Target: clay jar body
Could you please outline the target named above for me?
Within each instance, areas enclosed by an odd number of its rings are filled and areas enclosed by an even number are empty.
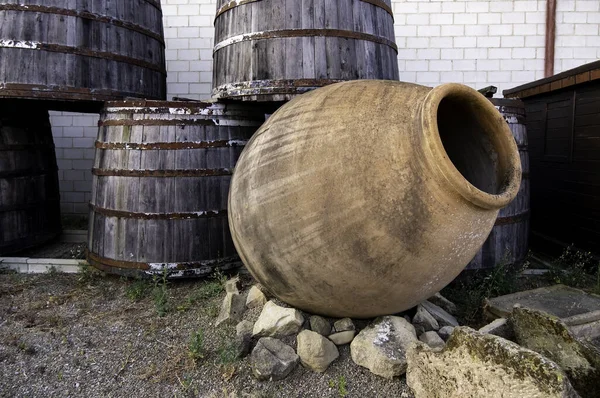
[[[457,84],[446,84],[433,88],[393,81],[363,80],[331,85],[300,96],[280,108],[255,134],[239,158],[231,184],[229,200],[229,221],[235,245],[242,259],[254,277],[280,299],[305,311],[329,316],[363,318],[395,313],[408,309],[437,292],[455,278],[474,256],[491,231],[499,209],[507,205],[517,193],[520,182],[521,168],[517,148],[508,126],[491,103],[473,89]]]

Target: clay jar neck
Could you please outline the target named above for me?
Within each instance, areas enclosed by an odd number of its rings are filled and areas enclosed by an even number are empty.
[[[420,121],[422,132],[422,143],[425,160],[435,177],[442,186],[453,190],[469,202],[484,209],[497,210],[504,207],[514,199],[518,192],[521,181],[521,166],[517,147],[508,125],[489,100],[475,90],[463,85],[451,83],[441,85],[432,89],[426,96],[422,104]]]

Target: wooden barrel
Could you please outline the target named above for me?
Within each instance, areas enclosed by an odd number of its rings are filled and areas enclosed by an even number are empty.
[[[192,102],[124,101],[108,103],[101,116],[93,172],[89,228],[88,259],[91,264],[107,272],[129,275],[136,274],[149,274],[167,271],[170,277],[188,277],[205,275],[217,268],[226,269],[240,265],[229,231],[227,215],[227,201],[231,176],[235,164],[247,141],[263,122],[265,118],[262,108],[252,104],[232,104]]]
[[[100,0],[57,1],[39,0],[0,0],[0,97],[41,98],[53,100],[69,100],[100,101],[120,99],[126,97],[140,97],[154,99],[165,99],[166,93],[165,57],[161,6],[159,0],[132,0],[122,1]]]
[[[57,236],[61,231],[59,190],[56,159],[48,112],[37,105],[27,101],[5,101],[0,101],[0,256],[39,245]]]
[[[529,161],[527,134],[525,119],[525,108],[522,101],[509,99],[491,99],[492,102],[502,114],[509,125],[519,149],[523,172],[521,185],[517,197],[506,207],[500,210],[495,226],[481,249],[470,263],[466,269],[487,269],[502,265],[510,266],[522,264],[528,254],[530,208],[530,194]]]
[[[281,101],[315,88],[340,81],[358,79],[377,79],[398,80],[399,76],[391,0],[240,0],[236,1],[218,0],[215,24],[215,37],[213,77],[213,96],[219,98],[267,101]]]

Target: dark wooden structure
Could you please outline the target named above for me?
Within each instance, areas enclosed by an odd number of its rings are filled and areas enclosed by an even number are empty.
[[[315,88],[336,82],[355,79],[379,79],[398,80],[399,76],[391,0],[248,0],[238,1],[218,0],[215,24],[215,35],[213,85],[213,96],[220,98],[267,101],[281,101]]]
[[[88,259],[91,264],[105,271],[127,275],[168,271],[170,277],[204,276],[217,268],[226,269],[240,265],[229,231],[227,212],[229,184],[234,166],[247,141],[264,121],[265,113],[262,108],[252,104],[230,104],[195,102],[124,101],[107,103],[100,120],[93,177],[89,228]]]
[[[57,101],[56,109],[69,109],[69,104],[76,110],[98,111],[101,107],[98,101],[121,99],[125,97],[139,97],[165,100],[166,90],[165,47],[164,43],[161,6],[159,0],[134,0],[120,1],[98,0],[58,1],[36,0],[10,0],[0,2],[0,97],[43,99]],[[76,103],[63,104],[59,101],[81,101]]]
[[[523,173],[521,185],[517,197],[506,207],[500,210],[496,223],[484,245],[467,267],[467,269],[493,268],[499,265],[512,266],[522,264],[527,255],[528,251],[530,208],[530,190],[529,167],[528,138],[526,123],[525,107],[522,101],[507,99],[489,99],[496,106],[508,124],[518,146]]]
[[[48,111],[29,101],[14,101],[0,100],[0,256],[16,252],[39,245],[59,235],[61,231],[59,190],[55,152],[49,119]]]
[[[532,245],[550,252],[553,247],[559,250],[563,245],[574,244],[580,248],[600,252],[600,60],[562,73],[505,91],[505,97],[520,98],[524,101],[527,113],[527,125],[530,145],[532,190],[531,194],[532,216],[531,220],[532,236]]]

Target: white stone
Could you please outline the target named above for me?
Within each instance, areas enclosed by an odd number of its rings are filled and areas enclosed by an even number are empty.
[[[264,306],[259,318],[254,325],[253,332],[253,336],[284,336],[294,334],[299,332],[304,322],[304,319],[301,313],[297,310],[293,308],[286,308],[276,305],[273,301],[269,301]]]
[[[333,361],[340,356],[336,345],[326,338],[318,333],[304,329],[297,337],[297,353],[299,356],[302,364],[306,367],[317,372],[324,372]]]

